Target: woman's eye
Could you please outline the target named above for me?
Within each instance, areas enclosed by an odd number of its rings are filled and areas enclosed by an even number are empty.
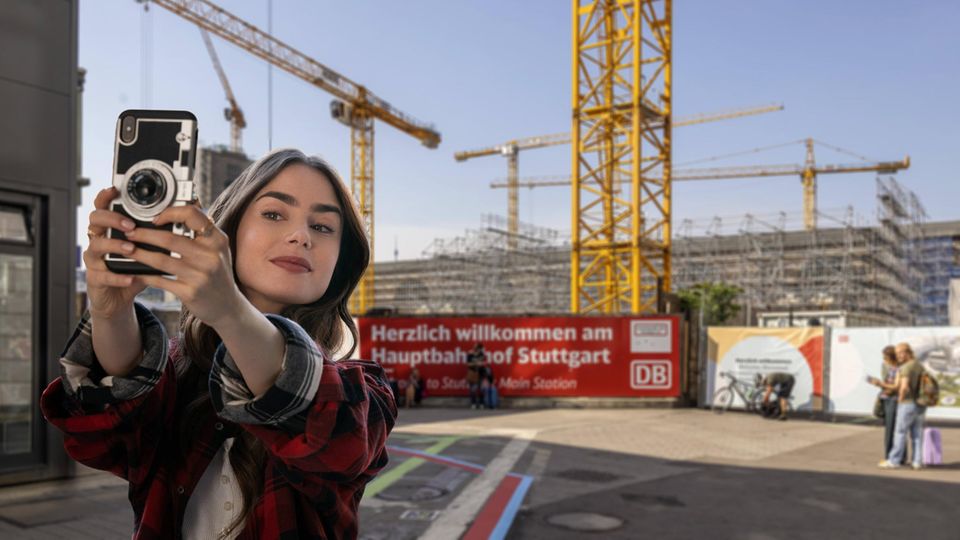
[[[312,226],[313,229],[319,232],[333,232],[333,229],[325,225],[321,224],[317,224]]]
[[[270,211],[266,211],[261,214],[261,215],[266,218],[270,220],[276,221],[277,220],[281,217],[279,213],[278,212]]]

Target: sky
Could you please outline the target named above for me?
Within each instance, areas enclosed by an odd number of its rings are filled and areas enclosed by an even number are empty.
[[[960,219],[958,170],[952,159],[960,146],[960,33],[956,32],[960,3],[941,0],[905,3],[892,0],[678,0],[674,2],[674,117],[777,102],[786,106],[782,112],[674,129],[674,165],[812,137],[877,161],[911,158],[911,168],[896,175],[898,182],[918,195],[932,221]],[[408,2],[273,0],[272,33],[277,38],[371,90],[407,114],[436,125],[443,139],[435,151],[392,127],[377,123],[375,139],[375,261],[420,258],[435,238],[450,238],[481,226],[482,214],[506,214],[507,191],[490,189],[489,182],[506,176],[506,159],[494,156],[456,163],[453,153],[530,136],[571,130],[571,2],[556,0],[423,0]],[[82,174],[90,179],[78,217],[78,244],[86,247],[85,226],[95,193],[109,185],[115,118],[126,108],[188,109],[198,116],[201,145],[229,144],[229,125],[222,115],[227,102],[196,26],[154,5],[146,12],[133,0],[82,0],[79,9],[79,65],[87,70],[83,104]],[[213,41],[248,124],[243,135],[244,151],[254,159],[275,147],[295,147],[327,158],[349,182],[349,130],[329,116],[329,94],[276,68],[272,74],[272,108],[269,104],[267,63],[214,36]],[[673,225],[724,216],[725,233],[735,232],[741,216],[785,213],[799,220],[803,198],[798,177],[679,183],[674,186]],[[818,208],[835,213],[849,206],[866,219],[875,217],[875,174],[822,175],[818,180]],[[570,189],[546,188],[520,191],[520,221],[570,234]],[[562,146],[521,152],[520,176],[569,174],[570,148]],[[801,143],[698,165],[709,166],[803,163],[805,153]],[[266,31],[269,22],[267,1],[216,0],[220,6]],[[817,163],[849,163],[856,158],[818,147]]]

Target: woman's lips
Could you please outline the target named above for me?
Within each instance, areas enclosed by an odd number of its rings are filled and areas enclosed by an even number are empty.
[[[306,273],[310,271],[303,266],[293,263],[282,260],[273,260],[272,263],[285,270],[292,273]]]

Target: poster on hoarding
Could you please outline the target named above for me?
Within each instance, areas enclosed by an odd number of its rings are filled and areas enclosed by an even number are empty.
[[[833,412],[845,414],[871,415],[878,389],[866,381],[867,376],[882,377],[882,350],[885,346],[905,342],[910,345],[919,361],[937,378],[940,389],[940,405],[927,410],[927,418],[954,419],[960,418],[960,328],[950,327],[918,327],[914,328],[862,328],[834,330],[831,335],[830,352],[830,379],[828,408]]]
[[[710,407],[715,392],[730,383],[729,375],[752,386],[757,375],[763,376],[775,372],[785,372],[794,376],[795,384],[792,393],[792,406],[794,410],[811,410],[819,406],[823,392],[823,328],[802,328],[710,327],[707,331],[707,347],[705,359],[706,381],[703,403]],[[737,396],[731,407],[743,409],[746,404]]]
[[[419,369],[428,396],[467,396],[467,356],[476,344],[482,342],[500,394],[506,397],[546,396],[593,397],[676,397],[680,395],[679,319],[675,317],[387,317],[383,318],[359,318],[360,356],[380,363],[392,379],[405,380],[414,365]]]

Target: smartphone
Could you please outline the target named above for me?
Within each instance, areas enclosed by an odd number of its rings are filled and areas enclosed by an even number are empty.
[[[198,129],[195,115],[186,111],[156,110],[126,110],[119,115],[116,126],[112,182],[120,195],[109,204],[109,209],[132,219],[138,228],[159,228],[192,238],[194,233],[179,222],[156,227],[151,220],[168,207],[190,204],[195,198],[194,175]],[[110,253],[105,256],[105,264],[110,271],[122,274],[148,274],[161,275],[165,273],[120,254]],[[140,242],[134,242],[138,248],[162,252],[178,259],[181,254]],[[126,240],[123,231],[111,228],[106,232],[109,238]]]

